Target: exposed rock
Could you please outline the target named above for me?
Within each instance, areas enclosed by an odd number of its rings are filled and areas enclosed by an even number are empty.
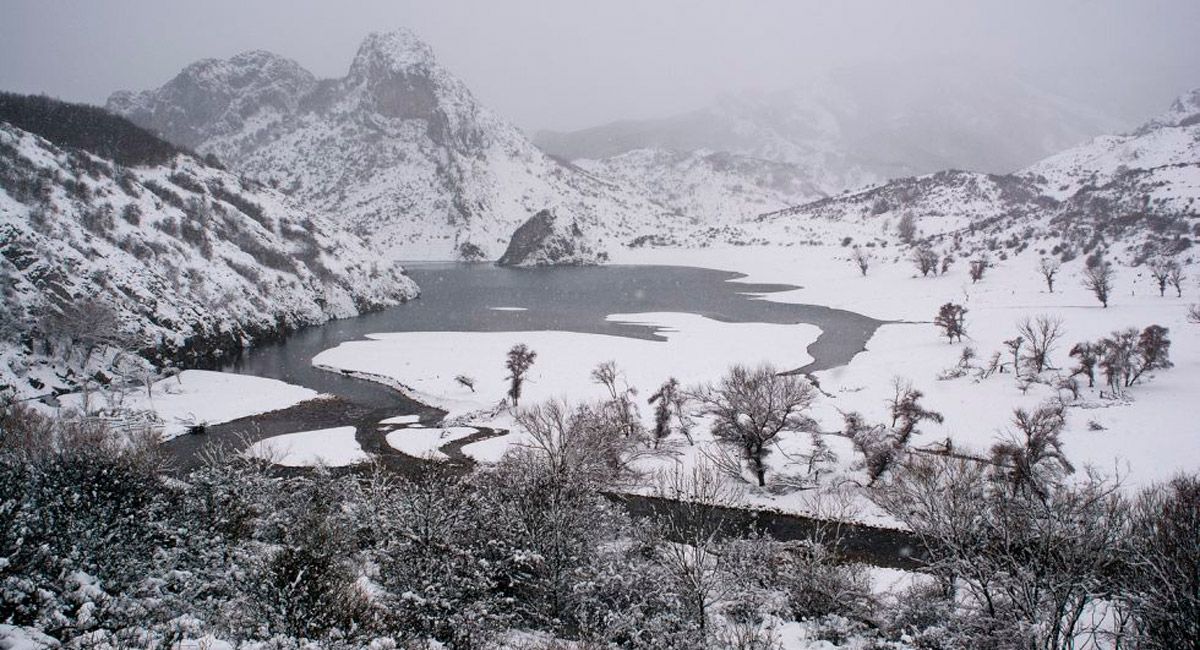
[[[607,260],[607,254],[597,250],[587,238],[576,220],[559,217],[554,211],[547,209],[537,213],[516,229],[504,254],[496,263],[500,266],[517,266],[521,267],[552,266],[595,265]]]

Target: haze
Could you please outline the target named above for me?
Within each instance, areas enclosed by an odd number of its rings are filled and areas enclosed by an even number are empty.
[[[979,2],[924,1],[832,2],[619,1],[591,2],[244,2],[167,3],[130,0],[79,3],[7,0],[0,10],[0,88],[101,104],[112,90],[156,88],[197,58],[229,56],[249,49],[264,49],[293,58],[321,77],[342,76],[365,33],[407,26],[432,45],[441,62],[464,80],[482,101],[526,130],[580,128],[619,119],[663,116],[703,106],[719,94],[785,88],[801,79],[844,68],[886,68],[915,81],[934,64],[975,75],[1011,74],[1132,124],[1161,111],[1176,95],[1200,84],[1200,4],[1194,0],[1107,0]]]

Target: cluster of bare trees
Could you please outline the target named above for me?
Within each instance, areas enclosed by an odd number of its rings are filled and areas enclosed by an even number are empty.
[[[1182,297],[1182,285],[1186,277],[1180,264],[1173,259],[1159,258],[1150,262],[1149,267],[1150,273],[1158,288],[1160,296],[1164,296],[1168,285],[1174,288],[1178,297]]]
[[[1103,373],[1105,382],[1114,394],[1120,394],[1143,378],[1147,372],[1173,367],[1169,355],[1171,343],[1168,329],[1158,325],[1149,325],[1140,332],[1133,328],[1119,330],[1095,342],[1081,342],[1072,347],[1070,354],[1077,362],[1072,374],[1087,377],[1089,388],[1094,386],[1098,370]]]
[[[953,637],[971,640],[971,647],[1022,647],[1066,650],[1080,643],[1103,643],[1106,647],[1195,648],[1200,637],[1200,598],[1195,577],[1200,566],[1200,480],[1183,476],[1167,485],[1151,487],[1131,501],[1112,484],[1091,476],[1071,483],[1060,480],[1066,466],[1056,445],[1056,433],[1062,422],[1053,408],[1018,415],[1017,425],[1024,439],[997,445],[994,465],[958,458],[911,455],[873,494],[878,503],[906,524],[921,538],[928,555],[928,569],[939,579],[946,608],[942,622]]]

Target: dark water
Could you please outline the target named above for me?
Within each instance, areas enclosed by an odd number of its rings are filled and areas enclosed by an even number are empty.
[[[617,335],[652,340],[664,340],[651,326],[606,322],[605,317],[613,313],[678,312],[698,314],[725,322],[785,324],[808,323],[820,327],[823,333],[807,350],[816,361],[799,370],[809,372],[846,364],[864,346],[881,322],[858,314],[819,306],[778,303],[750,296],[785,291],[794,286],[732,282],[739,274],[699,268],[662,266],[614,266],[544,269],[505,269],[488,264],[412,263],[405,266],[422,291],[420,299],[379,312],[300,331],[281,341],[252,349],[225,370],[280,379],[376,408],[399,404],[396,393],[386,387],[312,368],[312,356],[346,341],[363,339],[369,333],[415,331],[522,331],[553,330]],[[496,311],[492,307],[524,307],[528,311]]]

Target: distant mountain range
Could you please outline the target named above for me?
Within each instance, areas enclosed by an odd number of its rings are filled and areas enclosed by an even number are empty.
[[[1200,89],[1179,97],[1167,112],[1127,134],[1102,136],[1047,157],[1012,174],[949,171],[900,179],[761,216],[746,225],[753,236],[787,239],[857,235],[860,241],[894,239],[894,225],[905,215],[912,215],[923,236],[970,247],[1012,252],[1034,247],[1068,257],[1101,249],[1119,252],[1135,263],[1157,254],[1195,260],[1194,242],[1200,239]]]
[[[598,169],[616,178],[663,177],[661,158],[701,160],[711,152],[722,152],[748,172],[742,185],[768,202],[781,198],[797,203],[896,178],[955,169],[1007,174],[1043,157],[1118,128],[1120,122],[1001,73],[982,75],[950,66],[937,66],[919,70],[893,70],[884,65],[872,70],[843,70],[786,91],[725,96],[712,106],[681,115],[659,119],[619,122],[569,133],[541,132],[534,139],[544,150],[589,169]],[[688,188],[696,162],[688,162],[675,185]],[[792,183],[765,187],[753,179],[761,177],[796,179]],[[708,211],[725,214],[732,206],[715,203]],[[694,204],[688,208],[697,213],[704,210]]]
[[[344,78],[320,80],[293,61],[262,51],[194,63],[157,90],[113,93],[106,107],[178,144],[217,157],[234,170],[284,191],[310,210],[331,216],[396,258],[453,258],[466,249],[496,259],[518,225],[544,208],[568,215],[605,247],[652,239],[679,239],[698,228],[722,228],[760,214],[900,177],[951,168],[1007,172],[1114,128],[1115,121],[1000,74],[980,78],[931,68],[920,75],[846,73],[779,93],[728,97],[709,108],[667,119],[621,122],[573,133],[539,134],[536,147],[522,133],[479,103],[462,82],[438,64],[430,48],[408,31],[368,35]]]
[[[492,258],[499,257],[515,228],[541,209],[554,208],[607,237],[623,240],[686,221],[641,194],[546,156],[519,131],[479,103],[463,83],[438,64],[429,47],[405,30],[369,35],[362,43],[345,78],[320,80],[294,62],[266,52],[250,52],[225,60],[204,60],[191,65],[162,87],[150,91],[114,93],[107,107],[173,142],[215,155],[231,168],[288,193],[309,209],[332,217],[373,241],[384,254],[397,258],[452,258],[469,243]]]

